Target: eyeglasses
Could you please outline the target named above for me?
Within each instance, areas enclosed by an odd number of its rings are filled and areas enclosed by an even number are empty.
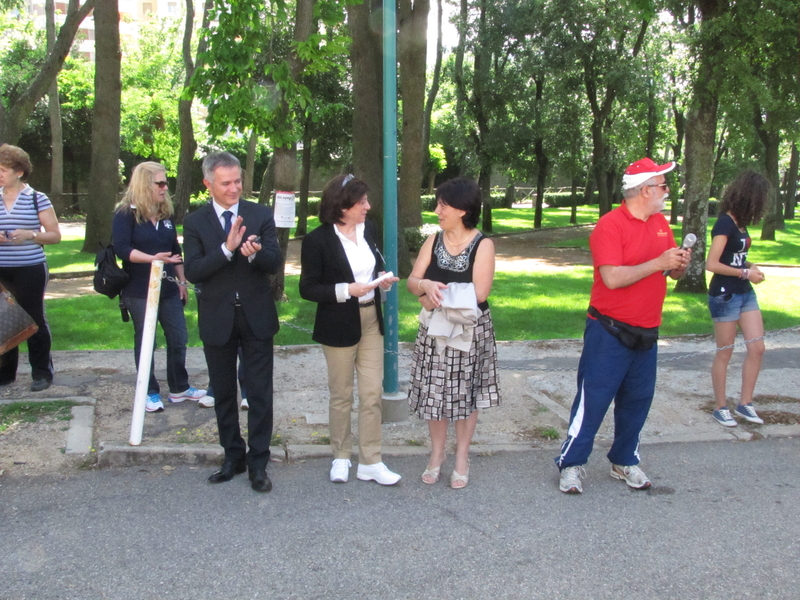
[[[660,184],[648,184],[647,187],[659,187],[665,190],[669,188],[669,186],[667,183],[664,183]]]
[[[155,181],[154,184],[163,189],[163,188],[167,188],[168,184],[168,182],[166,181]]]

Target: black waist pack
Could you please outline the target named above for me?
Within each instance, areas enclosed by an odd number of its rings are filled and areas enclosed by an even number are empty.
[[[657,342],[659,335],[659,327],[648,328],[638,327],[621,321],[615,320],[599,312],[593,306],[589,306],[588,313],[599,321],[606,331],[619,339],[622,344],[631,349],[645,351],[651,349],[653,345]]]

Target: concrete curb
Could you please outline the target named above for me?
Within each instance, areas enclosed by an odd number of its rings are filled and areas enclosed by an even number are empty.
[[[104,468],[157,465],[218,466],[224,458],[223,449],[218,446],[191,444],[172,444],[132,446],[111,442],[101,442],[97,458],[97,467]],[[327,445],[294,445],[271,447],[272,462],[295,462],[312,459],[331,457],[330,449]],[[494,454],[500,452],[517,452],[533,450],[535,447],[529,444],[472,445],[471,451],[478,455]],[[427,456],[428,450],[427,446],[389,446],[382,449],[383,456],[399,457],[410,456]],[[355,447],[354,458],[358,455]]]

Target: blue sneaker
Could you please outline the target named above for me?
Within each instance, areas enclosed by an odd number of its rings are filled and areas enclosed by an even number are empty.
[[[159,412],[164,411],[164,405],[159,394],[149,394],[146,401],[146,412]]]
[[[182,393],[169,394],[168,398],[170,403],[179,403],[187,400],[194,401],[198,401],[206,395],[206,390],[199,390],[193,387],[190,387]]]
[[[738,405],[735,410],[735,414],[741,417],[750,422],[757,424],[764,424],[764,421],[758,415],[751,404],[746,405]]]
[[[721,409],[713,411],[712,415],[717,422],[724,426],[729,427],[736,427],[737,423],[731,415],[730,411],[726,408]]]

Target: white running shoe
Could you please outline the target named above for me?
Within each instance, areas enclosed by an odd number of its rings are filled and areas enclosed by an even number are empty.
[[[346,483],[349,478],[349,469],[351,466],[351,461],[347,459],[333,459],[332,466],[330,472],[330,480],[335,483]]]
[[[215,404],[215,398],[207,394],[198,400],[198,406],[205,408],[213,408]]]
[[[177,394],[170,393],[168,398],[170,403],[179,403],[186,400],[193,401],[198,401],[206,395],[206,390],[200,390],[190,386],[188,389],[181,393],[175,393]]]
[[[401,477],[400,475],[389,470],[383,462],[370,465],[359,464],[357,470],[357,479],[365,481],[375,481],[381,485],[393,485],[400,481]]]

